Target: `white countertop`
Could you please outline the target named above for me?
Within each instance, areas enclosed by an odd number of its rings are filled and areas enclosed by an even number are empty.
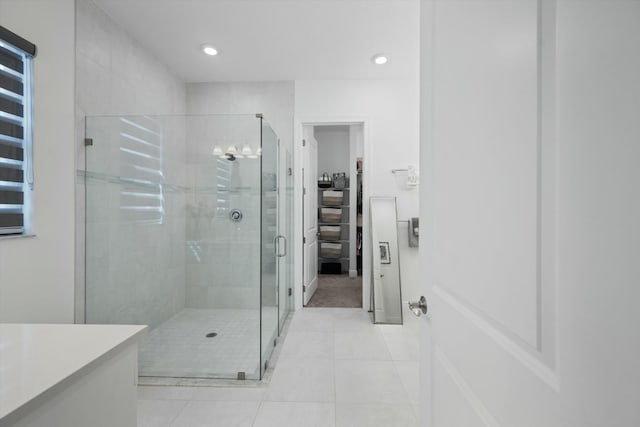
[[[0,421],[4,418],[62,382],[76,375],[81,375],[90,368],[89,365],[138,339],[147,326],[131,325],[83,325],[61,324],[0,324]]]

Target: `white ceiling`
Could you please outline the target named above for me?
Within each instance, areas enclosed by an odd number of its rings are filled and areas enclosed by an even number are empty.
[[[329,79],[417,79],[419,68],[419,0],[93,0],[132,36],[149,49],[186,82]],[[215,57],[208,57],[201,52],[200,46],[206,43],[214,44],[221,54]],[[370,61],[373,55],[382,52],[389,56],[389,62],[383,66],[376,66]]]

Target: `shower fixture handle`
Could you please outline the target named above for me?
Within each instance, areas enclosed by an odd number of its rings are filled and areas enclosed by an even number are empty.
[[[287,255],[287,240],[285,236],[281,235],[278,235],[274,237],[274,252],[277,258],[278,257],[283,257]],[[279,250],[280,246],[279,241],[280,243],[280,239],[283,239],[284,245],[283,243],[284,252],[281,254]]]
[[[229,216],[232,222],[238,223],[238,222],[242,221],[243,217],[242,211],[239,209],[232,209],[229,214]]]

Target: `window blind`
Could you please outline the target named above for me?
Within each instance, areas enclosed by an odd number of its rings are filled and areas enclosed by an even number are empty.
[[[24,233],[25,185],[32,182],[30,151],[31,137],[31,60],[36,47],[0,25],[0,235]]]
[[[120,195],[120,205],[122,220],[129,221],[162,224],[164,215],[163,172],[163,132],[161,122],[149,117],[141,116],[137,117],[120,117],[120,177],[122,185]]]
[[[229,202],[231,187],[230,188],[232,163],[225,159],[217,159],[216,175],[217,179],[216,198],[217,206],[216,204],[217,216],[227,215],[230,209]]]

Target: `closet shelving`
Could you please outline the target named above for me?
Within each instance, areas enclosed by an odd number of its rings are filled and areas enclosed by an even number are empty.
[[[320,232],[318,240],[320,246],[324,243],[338,243],[342,244],[341,253],[340,257],[329,257],[323,256],[319,250],[318,263],[319,271],[322,267],[322,264],[328,262],[340,262],[341,266],[342,272],[348,272],[349,266],[350,221],[349,188],[338,188],[330,187],[328,188],[318,188],[318,223],[319,229],[323,226],[341,226],[339,238],[332,239],[330,238],[324,238]],[[321,213],[323,208],[338,208],[342,209],[341,218],[339,222],[330,222],[321,220],[323,217]],[[332,204],[325,204],[323,194],[327,191],[343,191],[343,203],[338,205]]]

